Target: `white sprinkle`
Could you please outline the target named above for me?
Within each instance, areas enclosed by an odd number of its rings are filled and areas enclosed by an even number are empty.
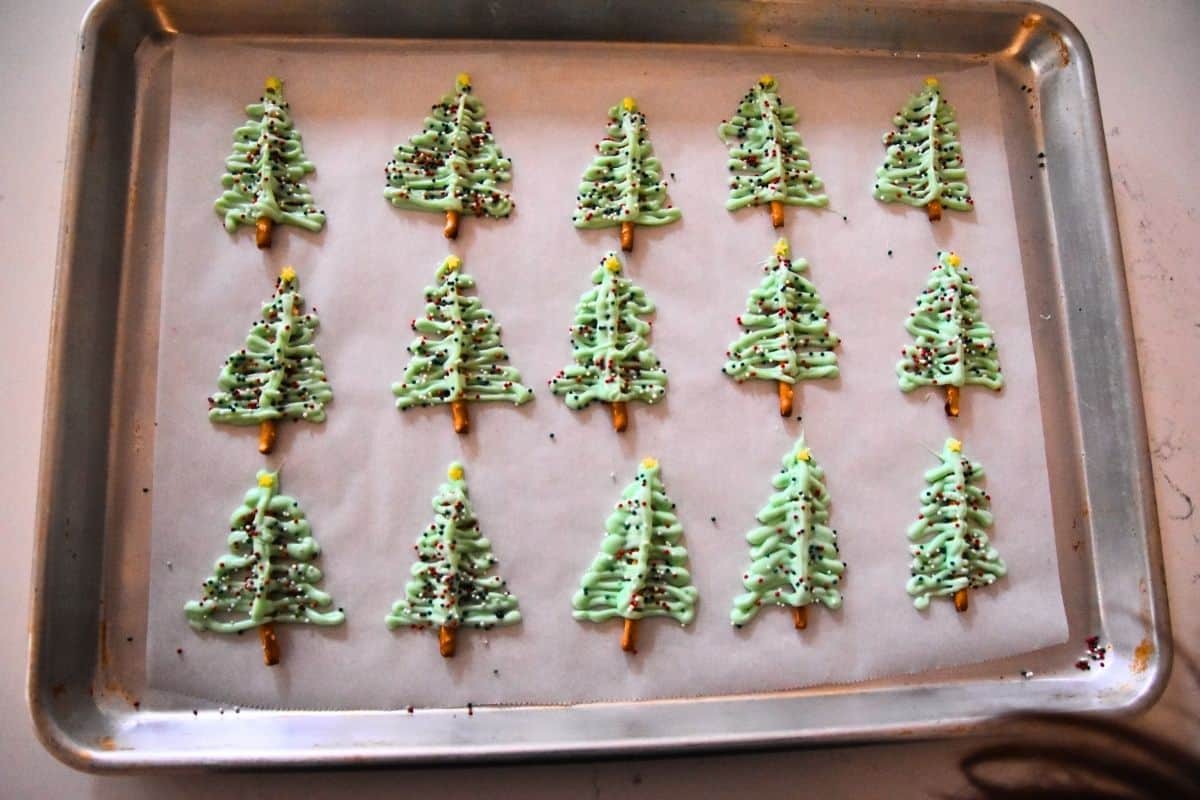
[[[1051,314],[1039,314],[1039,317],[1043,320],[1049,320],[1053,317],[1052,316]]]

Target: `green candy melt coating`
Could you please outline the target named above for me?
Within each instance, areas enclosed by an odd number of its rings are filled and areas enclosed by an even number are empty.
[[[832,610],[842,605],[842,594],[838,588],[846,566],[838,557],[837,533],[829,525],[829,496],[824,484],[824,471],[812,456],[801,436],[794,448],[782,459],[782,468],[772,481],[776,492],[758,513],[757,520],[762,524],[745,535],[750,546],[751,566],[742,576],[746,593],[734,598],[731,614],[731,623],[739,627],[751,620],[765,603],[798,608],[819,601]]]
[[[432,502],[435,518],[416,541],[418,559],[412,566],[405,598],[397,601],[385,621],[390,630],[400,626],[471,627],[487,629],[499,625],[513,625],[521,621],[517,598],[509,592],[503,578],[486,575],[498,562],[492,554],[490,541],[481,535],[469,496],[463,466],[457,462],[450,464],[447,482],[441,485]]]
[[[576,619],[597,622],[619,617],[637,619],[654,616],[670,616],[686,626],[694,619],[697,594],[687,567],[688,555],[682,541],[683,531],[660,479],[658,462],[647,458],[640,466],[635,480],[627,486],[606,523],[606,534],[600,552],[584,575],[572,602]]]
[[[961,387],[970,384],[982,385],[995,390],[1002,388],[1004,382],[992,329],[982,320],[978,299],[978,291],[969,272],[953,252],[939,251],[939,261],[904,326],[917,342],[902,349],[903,357],[896,367],[901,391],[908,392],[922,386],[932,385]]]
[[[483,105],[471,92],[471,84],[460,77],[454,93],[445,95],[425,120],[423,130],[395,149],[394,157],[386,166],[385,198],[397,207],[431,212],[456,211],[477,216],[507,217],[513,209],[512,197],[496,187],[511,180],[512,161],[502,154],[496,143]]]
[[[212,422],[242,425],[251,425],[274,419],[303,419],[313,422],[324,422],[326,415],[325,406],[333,397],[320,356],[312,344],[319,321],[315,313],[304,313],[304,300],[299,291],[299,281],[293,274],[277,279],[275,294],[263,306],[262,317],[251,328],[244,347],[227,358],[218,380],[219,391],[209,398],[209,417]]]
[[[407,348],[412,357],[402,381],[391,384],[397,407],[402,410],[415,406],[430,406],[463,400],[478,401],[509,401],[519,405],[533,399],[532,390],[520,383],[520,373],[506,363],[508,355],[500,340],[501,328],[490,311],[483,307],[478,298],[463,293],[475,286],[474,278],[460,271],[461,261],[457,256],[447,256],[436,272],[437,285],[425,288],[425,315],[412,321],[412,329],[419,335]]]
[[[582,295],[576,307],[576,318],[571,330],[574,363],[558,373],[548,384],[555,395],[562,395],[568,408],[582,409],[594,401],[614,402],[641,401],[652,404],[662,399],[666,392],[667,376],[648,343],[651,325],[639,318],[654,313],[655,307],[643,290],[622,275],[620,258],[610,251],[592,276],[593,287]]]
[[[923,476],[929,485],[922,493],[920,517],[907,531],[912,559],[907,591],[914,598],[914,606],[920,610],[927,608],[932,597],[951,596],[962,589],[988,586],[1007,573],[1006,565],[990,542],[984,530],[992,525],[993,517],[989,510],[990,498],[977,484],[985,476],[982,467],[961,454],[961,443],[954,439],[948,439],[940,456],[941,463]]]
[[[886,156],[883,164],[877,170],[873,196],[883,202],[900,202],[917,207],[923,207],[936,200],[945,208],[968,212],[973,206],[968,187],[960,143],[957,138],[958,128],[953,107],[942,98],[940,84],[931,79],[922,91],[909,99],[905,106],[894,118],[895,130],[885,135]]]
[[[631,99],[627,98],[624,102],[611,108],[609,114],[611,122],[607,129],[608,136],[596,146],[598,154],[582,176],[573,223],[577,228],[601,228],[617,226],[624,222],[653,226],[665,225],[679,220],[682,213],[667,201],[661,163],[654,157],[644,114],[637,110]]]
[[[232,515],[228,540],[229,552],[216,561],[212,576],[203,582],[201,600],[186,603],[185,614],[192,628],[223,633],[233,633],[267,623],[306,623],[322,625],[339,625],[346,619],[342,610],[320,611],[332,604],[331,596],[315,587],[324,575],[312,562],[320,555],[320,547],[311,534],[311,527],[295,498],[279,494],[278,473],[260,469],[256,487],[247,492],[243,504]]]
[[[832,351],[841,341],[828,327],[828,313],[814,285],[803,276],[808,266],[806,259],[791,259],[787,239],[779,239],[773,256],[762,265],[765,276],[758,287],[752,290],[747,300],[746,311],[736,319],[746,333],[730,345],[723,371],[740,383],[751,378],[795,383],[800,380],[838,377],[837,355]]]
[[[281,84],[275,83],[276,89],[268,86],[259,102],[245,106],[249,120],[234,131],[233,153],[226,159],[226,171],[221,180],[224,191],[214,204],[215,211],[223,220],[226,230],[233,234],[240,225],[253,225],[262,217],[268,218],[276,223],[293,225],[314,232],[321,231],[326,221],[325,213],[314,206],[312,196],[302,178],[316,169],[304,153],[300,134],[293,127],[288,103],[284,100]]]
[[[778,95],[776,80],[765,75],[742,99],[734,115],[718,127],[718,135],[726,144],[733,140],[728,165],[731,175],[730,194],[725,206],[731,211],[754,205],[764,205],[773,201],[796,206],[824,207],[828,205],[828,197],[820,191],[825,185],[813,171],[808,152],[795,128],[797,117],[796,109],[783,104]]]

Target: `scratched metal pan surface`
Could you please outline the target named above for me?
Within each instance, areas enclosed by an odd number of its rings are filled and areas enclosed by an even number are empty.
[[[1049,7],[1019,2],[813,2],[778,0],[443,0],[434,15],[425,3],[319,0],[267,5],[247,0],[101,0],[87,13],[80,36],[52,330],[39,494],[28,696],[37,731],[48,750],[73,767],[97,771],[506,761],[794,746],[948,735],[981,729],[998,714],[1015,709],[1130,713],[1157,699],[1171,667],[1170,637],[1146,434],[1122,260],[1092,63],[1085,42],[1071,23]],[[146,630],[150,502],[141,487],[151,485],[161,256],[173,45],[178,34],[330,41],[343,38],[622,41],[817,51],[850,59],[931,55],[992,64],[998,80],[1029,307],[1057,309],[1048,320],[1031,314],[1063,585],[1086,587],[1066,596],[1070,642],[1028,657],[901,679],[749,696],[528,707],[425,710],[411,718],[402,712],[185,708],[159,700],[145,688],[145,650],[126,643]],[[1109,670],[1080,671],[1073,667],[1089,634],[1112,646]],[[1028,179],[1027,155],[1041,150],[1052,167]]]

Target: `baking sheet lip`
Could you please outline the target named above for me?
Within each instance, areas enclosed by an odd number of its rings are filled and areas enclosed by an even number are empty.
[[[77,54],[57,258],[42,435],[35,525],[36,532],[31,593],[31,629],[27,681],[27,700],[39,739],[53,755],[76,769],[95,772],[197,766],[255,766],[237,757],[196,760],[185,751],[105,750],[86,744],[65,728],[60,717],[45,704],[46,662],[39,638],[45,631],[47,609],[42,590],[48,555],[51,489],[57,485],[51,471],[56,464],[53,445],[61,433],[56,423],[64,403],[61,365],[66,339],[64,331],[72,315],[62,302],[73,274],[77,243],[68,227],[80,208],[78,168],[85,148],[81,130],[93,107],[86,85],[95,68],[97,28],[112,15],[131,8],[119,0],[95,0],[84,16]],[[1162,692],[1170,672],[1171,644],[1159,544],[1153,537],[1158,531],[1153,489],[1142,493],[1143,511],[1139,533],[1147,538],[1147,590],[1152,620],[1147,636],[1157,652],[1148,678],[1120,700],[1119,711],[1130,713],[1150,706]],[[1094,106],[1088,122],[1101,124],[1090,52],[1077,28],[1057,10],[1036,2],[984,3],[991,7],[1036,9],[1048,23],[1043,29],[1055,30],[1075,49],[1083,91]],[[1102,215],[1117,246],[1109,249],[1110,264],[1122,277],[1124,265],[1113,206],[1111,178],[1105,150],[1091,155],[1100,161]],[[1145,491],[1150,470],[1144,413],[1140,393],[1133,392],[1134,408],[1127,409],[1141,452],[1127,477]],[[294,754],[276,753],[260,765],[339,764],[344,754],[298,751]],[[540,755],[544,758],[570,758],[597,754],[628,755],[599,741],[582,746],[574,745],[562,752],[547,748]],[[737,749],[765,741],[762,735],[747,734],[744,743],[715,738],[698,744],[682,741],[673,745],[681,749]],[[1136,366],[1136,350],[1132,349],[1126,282],[1120,279],[1115,287],[1123,301],[1122,335]],[[523,757],[519,754],[475,752],[462,758],[437,759],[445,763],[480,760],[495,761]],[[118,724],[135,713],[111,714],[90,701],[83,710],[83,715],[102,716]],[[866,734],[861,727],[846,734],[851,741],[875,740],[888,734],[883,728]],[[798,736],[795,745],[829,740],[826,732]],[[951,720],[928,722],[932,735],[953,724]],[[365,757],[368,762],[392,760],[382,753]],[[168,32],[150,30],[142,36],[168,36]],[[1136,391],[1140,386],[1127,371],[1126,377]],[[401,757],[407,763],[424,763],[420,759]],[[924,726],[920,722],[906,726],[907,730]]]

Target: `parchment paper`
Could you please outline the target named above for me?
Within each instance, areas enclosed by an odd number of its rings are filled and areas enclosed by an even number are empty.
[[[994,78],[989,67],[713,48],[473,43],[249,45],[181,37],[175,51],[158,392],[149,661],[150,687],[215,702],[293,708],[382,708],[695,696],[775,690],[909,673],[1012,655],[1060,643],[1066,638],[1031,338]],[[615,435],[603,405],[575,413],[547,391],[546,380],[569,361],[572,311],[602,253],[617,246],[616,230],[579,232],[569,224],[577,182],[604,130],[606,110],[628,93],[638,98],[683,220],[657,231],[640,228],[627,271],[659,305],[651,342],[671,376],[665,403],[633,406],[629,432]],[[719,372],[743,305],[777,236],[764,209],[726,212],[726,151],[714,130],[764,71],[774,72],[832,201],[831,210],[788,209],[786,232],[832,312],[843,378],[801,385],[797,419],[779,419],[773,383],[735,384]],[[323,549],[324,584],[348,618],[341,628],[281,626],[283,665],[263,668],[256,636],[201,635],[188,628],[182,611],[225,548],[228,518],[263,465],[282,466],[282,490],[300,499]],[[700,599],[696,622],[686,630],[666,618],[642,622],[637,656],[618,650],[619,625],[575,622],[569,600],[601,542],[604,521],[642,456],[656,455],[683,524]],[[767,608],[746,629],[734,631],[727,616],[749,554],[743,537],[771,492],[770,479],[802,430],[825,470],[847,569],[843,610],[811,609],[809,630],[797,634],[785,609]],[[406,365],[409,324],[440,259],[457,252],[504,329],[503,342],[537,399],[524,407],[473,403],[471,434],[455,436],[445,407],[397,413],[389,387]],[[241,344],[280,267],[291,263],[323,322],[317,339],[335,394],[325,425],[285,424],[274,456],[259,456],[253,429],[209,424],[205,403],[226,355]],[[463,632],[455,659],[441,659],[431,632],[387,631],[383,618],[405,587],[417,535],[431,519],[430,499],[453,459],[463,460],[477,513],[525,617],[514,629]],[[471,73],[501,147],[514,161],[515,216],[505,221],[465,219],[457,243],[443,240],[439,215],[398,211],[382,199],[384,164],[463,69]],[[905,592],[909,561],[905,534],[936,452],[951,433],[986,467],[996,521],[992,539],[1010,567],[1007,579],[972,595],[968,614],[944,601],[919,614]],[[233,131],[271,73],[281,77],[308,154],[318,168],[309,185],[330,219],[322,235],[277,227],[273,250],[256,251],[250,230],[230,237],[211,208]],[[995,328],[1008,384],[1002,394],[968,388],[961,419],[949,422],[933,392],[899,393],[893,366],[908,338],[903,323],[940,248],[957,250],[977,276],[985,319]],[[929,225],[922,210],[878,204],[869,192],[893,112],[933,72],[958,110],[976,212]]]

